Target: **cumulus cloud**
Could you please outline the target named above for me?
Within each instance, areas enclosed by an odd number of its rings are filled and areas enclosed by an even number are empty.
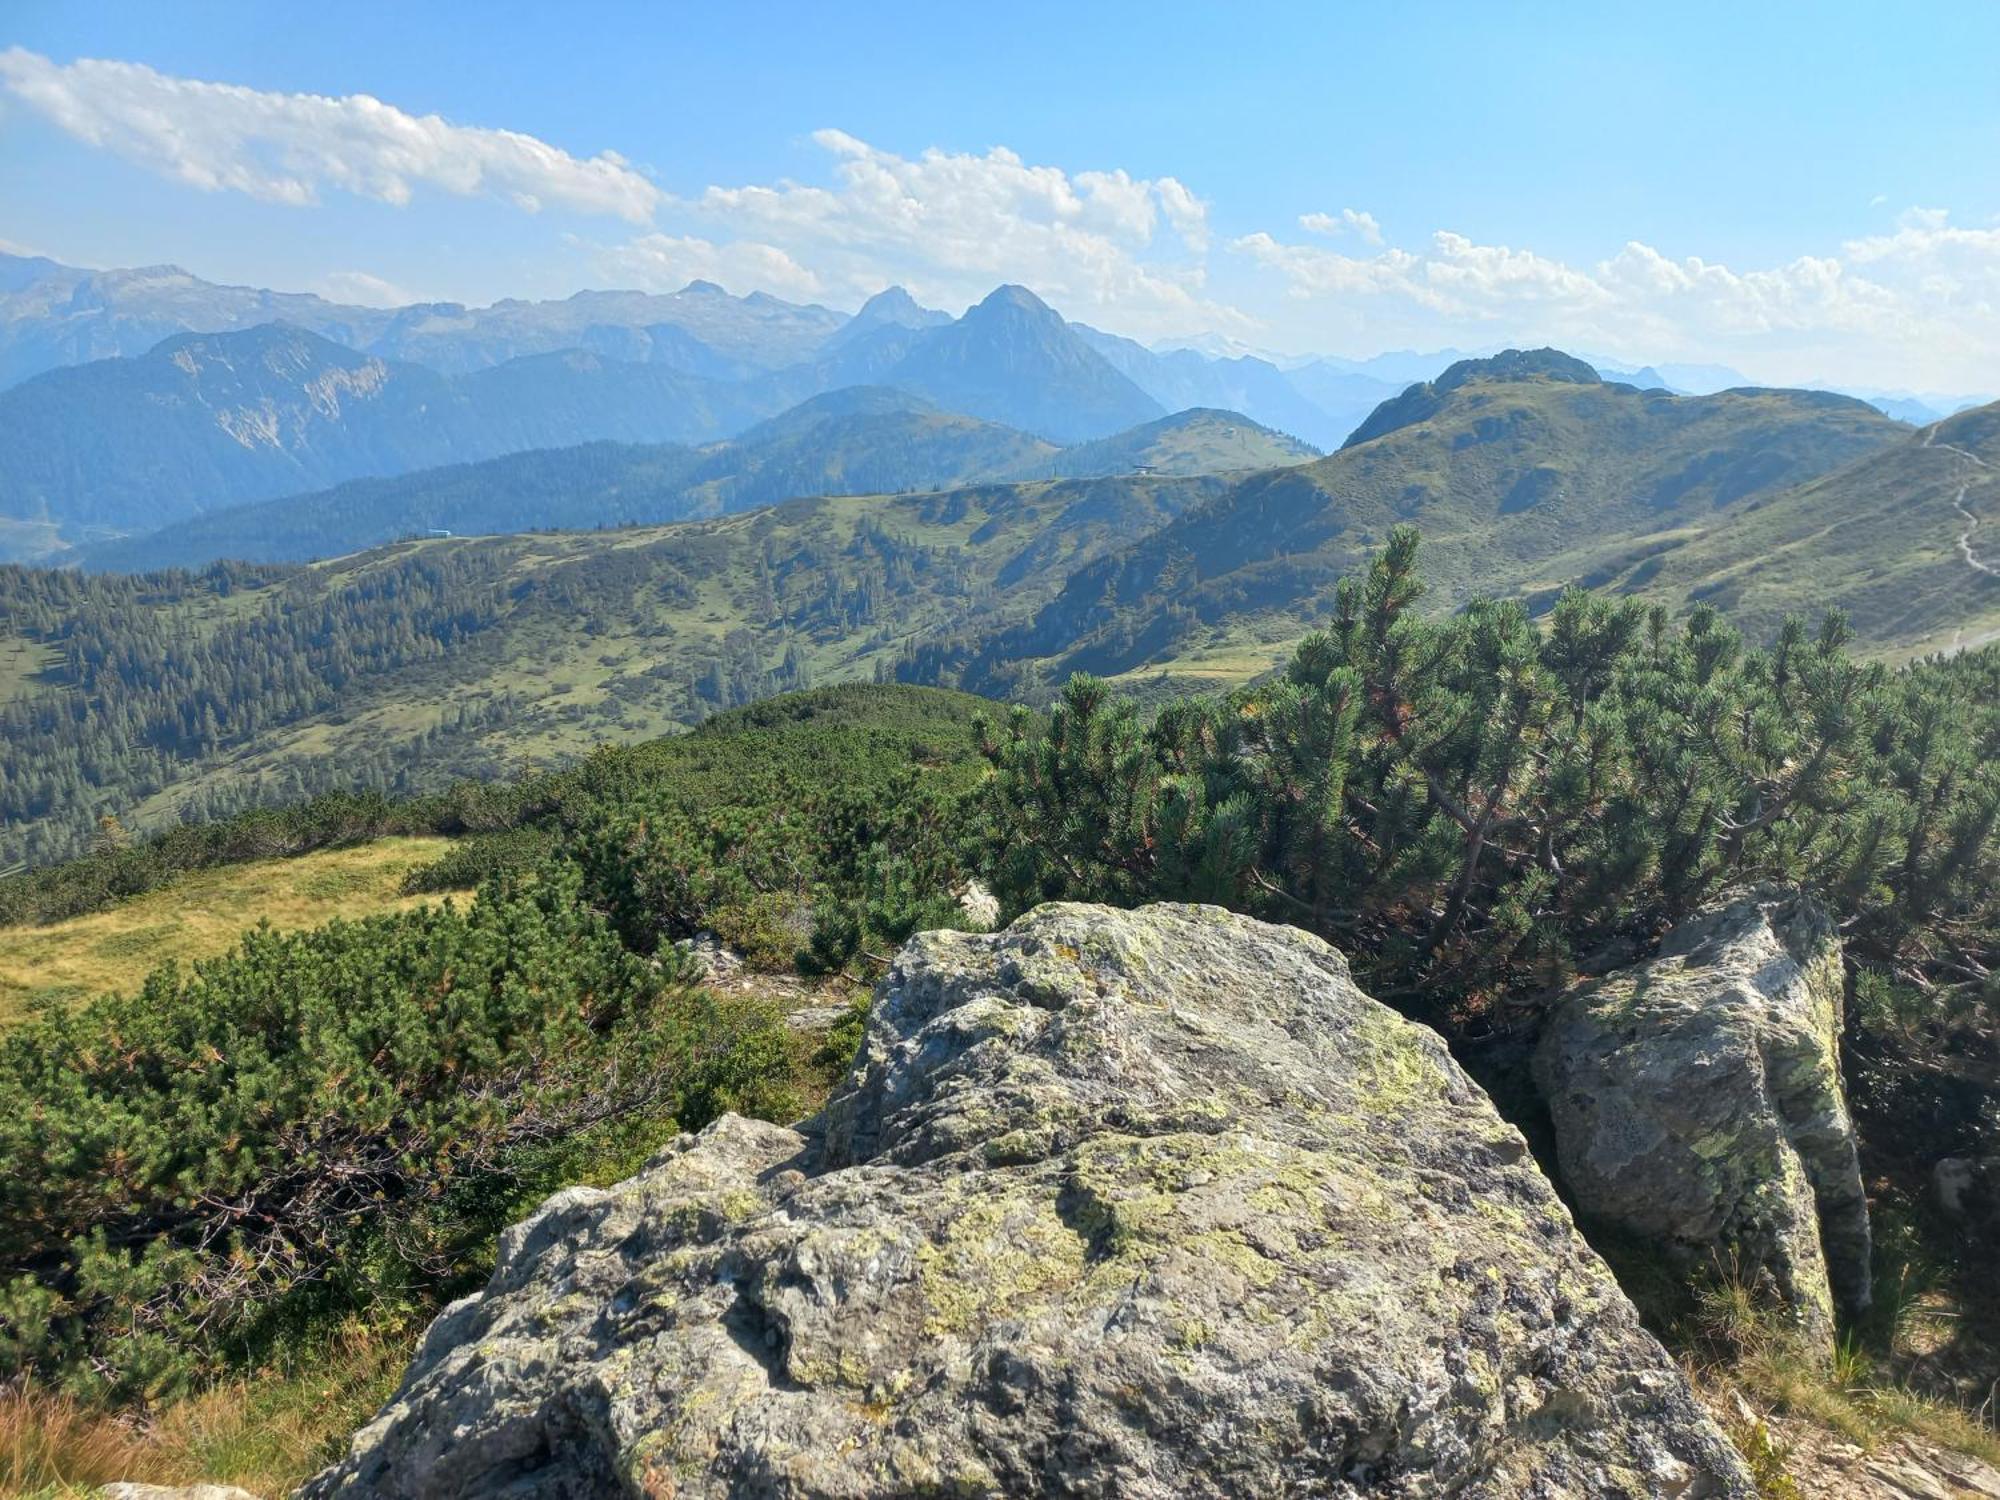
[[[2000,347],[2000,229],[1956,227],[1942,210],[1922,208],[1903,214],[1894,233],[1848,241],[1835,254],[1805,255],[1775,266],[1741,270],[1697,256],[1673,257],[1636,240],[1595,264],[1577,265],[1526,248],[1482,243],[1457,232],[1439,231],[1421,253],[1388,246],[1371,255],[1348,254],[1326,245],[1283,242],[1262,231],[1231,240],[1230,249],[1278,278],[1291,299],[1315,309],[1322,327],[1371,333],[1376,348],[1411,339],[1461,343],[1546,342],[1637,359],[1735,360],[1773,380],[1841,380],[1867,386],[1931,384],[1978,392],[2000,387],[2000,371],[1991,351]],[[1320,234],[1343,232],[1348,225],[1327,215],[1306,215],[1301,227]]]
[[[63,64],[17,46],[0,52],[0,91],[73,137],[192,187],[301,206],[338,192],[400,205],[423,193],[497,199],[522,209],[613,217],[638,226],[622,244],[565,236],[595,281],[671,290],[693,279],[849,305],[895,281],[934,306],[963,307],[1002,281],[1023,281],[1067,313],[1137,337],[1249,334],[1293,348],[1365,353],[1400,345],[1551,343],[1634,360],[1728,360],[1763,378],[1986,391],[2000,387],[2000,221],[1966,228],[1937,206],[1911,207],[1888,230],[1752,269],[1635,242],[1588,264],[1443,228],[1416,248],[1391,243],[1373,214],[1353,207],[1299,215],[1300,240],[1259,231],[1230,238],[1211,290],[1211,205],[1181,178],[1029,162],[1007,147],[901,155],[834,128],[815,132],[819,180],[746,183],[670,194],[611,150],[580,158],[530,135],[412,114],[368,95],[285,94],[170,76],[140,64],[89,59]],[[344,300],[384,304],[409,300],[401,287],[351,269],[323,277],[320,289]]]
[[[78,140],[205,191],[235,191],[269,202],[306,206],[330,188],[400,206],[422,188],[458,196],[497,196],[533,213],[545,205],[646,223],[662,199],[661,190],[612,151],[581,159],[537,138],[513,131],[456,125],[436,115],[415,116],[363,93],[339,97],[278,93],[175,77],[138,63],[85,59],[62,65],[18,46],[0,52],[0,88]]]
[[[1352,231],[1370,245],[1379,246],[1384,243],[1384,235],[1378,222],[1372,213],[1344,207],[1338,216],[1317,212],[1300,215],[1299,226],[1309,232],[1331,237]]]
[[[312,290],[333,301],[372,307],[393,308],[423,300],[401,286],[366,271],[342,270],[323,276]]]

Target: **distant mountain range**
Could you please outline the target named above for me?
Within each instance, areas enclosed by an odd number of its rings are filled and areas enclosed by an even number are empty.
[[[144,354],[49,371],[0,394],[0,516],[55,525],[67,539],[149,530],[205,509],[310,490],[362,475],[385,474],[595,438],[635,441],[694,440],[743,427],[765,414],[743,389],[658,366],[621,363],[582,350],[531,356],[451,378],[419,365],[364,354],[299,328],[273,324],[233,333],[178,335]]]
[[[149,534],[83,547],[77,557],[90,570],[136,572],[169,567],[196,567],[223,558],[270,563],[333,557],[403,538],[654,524],[728,514],[799,497],[906,493],[1027,479],[1084,479],[1118,475],[1183,477],[1267,468],[1317,457],[1316,451],[1232,413],[1200,410],[1177,414],[1093,443],[1065,449],[1011,428],[944,410],[900,390],[857,386],[820,396],[728,440],[699,447],[606,443],[538,450],[385,478],[356,480],[322,491],[205,512]]]
[[[1333,448],[1377,403],[1449,361],[1410,353],[1368,361],[1289,361],[1146,346],[1059,318],[1023,288],[1003,288],[957,320],[891,286],[850,317],[820,306],[792,304],[760,293],[740,298],[704,281],[670,294],[594,290],[549,303],[508,300],[481,309],[439,302],[387,309],[341,304],[317,296],[209,283],[175,266],[93,272],[38,258],[0,255],[0,393],[57,370],[112,359],[143,359],[174,336],[240,334],[279,323],[396,368],[413,364],[445,378],[469,377],[538,356],[587,354],[605,362],[595,382],[567,379],[557,370],[515,369],[510,384],[581,419],[542,418],[534,437],[506,438],[511,412],[461,412],[406,458],[375,438],[317,440],[317,422],[291,429],[292,466],[258,454],[241,477],[168,454],[165,492],[148,515],[107,522],[122,500],[72,502],[35,464],[0,476],[0,554],[31,555],[77,533],[73,509],[87,509],[117,529],[163,523],[184,507],[204,509],[344,479],[520,450],[546,442],[704,440],[723,437],[825,392],[857,385],[899,386],[945,407],[1065,443],[1094,440],[1175,411],[1203,407],[1234,411],[1323,449]],[[593,406],[606,386],[631,386],[620,420],[599,422],[577,408],[576,386]],[[257,391],[258,425],[283,424],[299,403],[278,392]],[[201,477],[192,498],[177,494],[176,471]],[[659,371],[710,384],[674,387]],[[648,409],[652,399],[676,401],[679,411]],[[63,393],[88,401],[84,387],[60,386]],[[112,385],[145,384],[126,373]]]
[[[52,557],[70,545],[150,532],[204,512],[539,448],[597,442],[702,444],[726,438],[822,395],[858,385],[896,389],[937,407],[1058,445],[1095,441],[1162,418],[1170,411],[1029,291],[1004,286],[956,320],[922,308],[893,288],[851,319],[700,284],[667,298],[588,293],[559,304],[499,304],[489,310],[405,309],[393,315],[199,284],[182,274],[35,275],[33,262],[3,262],[38,307],[58,284],[110,308],[103,318],[74,314],[78,341],[155,331],[166,310],[213,319],[277,310],[306,316],[368,350],[290,322],[166,337],[143,352],[46,370],[0,393],[0,560]],[[1302,404],[1280,388],[1237,379],[1180,382],[1197,399],[1176,405],[1219,406],[1218,392],[1299,419]],[[510,355],[565,337],[583,344]],[[678,322],[636,323],[671,310]]]
[[[697,281],[677,292],[587,291],[559,301],[505,300],[483,308],[436,302],[389,309],[340,304],[314,295],[214,284],[171,266],[93,272],[37,257],[0,256],[0,560],[51,556],[79,540],[148,531],[205,510],[542,447],[601,441],[698,444],[723,439],[820,395],[853,386],[894,386],[950,410],[1066,444],[1095,441],[1182,409],[1217,408],[1329,451],[1338,446],[1383,402],[1466,357],[1458,351],[1394,351],[1362,360],[1272,355],[1215,335],[1150,347],[1061,318],[1023,288],[1003,287],[956,320],[891,286],[852,315]],[[1637,367],[1591,357],[1599,374],[1643,388],[1700,394],[1751,383],[1727,367],[1664,363]],[[1964,404],[1957,397],[1861,392],[1885,413],[1923,425]]]

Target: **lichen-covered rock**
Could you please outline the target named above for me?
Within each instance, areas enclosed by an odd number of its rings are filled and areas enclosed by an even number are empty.
[[[1577,986],[1552,1007],[1536,1057],[1536,1077],[1552,1114],[1562,1178],[1583,1213],[1767,1284],[1811,1337],[1831,1338],[1836,1302],[1856,1310],[1868,1302],[1870,1241],[1867,1207],[1838,1063],[1844,988],[1839,940],[1823,910],[1796,892],[1764,887],[1733,893],[1677,926],[1653,961]]]
[[[398,1394],[307,1496],[1120,1496],[1748,1497],[1741,1463],[1571,1222],[1524,1146],[1432,1035],[1362,995],[1340,955],[1313,937],[1202,907],[1046,906],[997,934],[929,933],[906,947],[881,988],[851,1079],[799,1132],[725,1116],[611,1191],[570,1189],[506,1235],[492,1283],[432,1326]]]

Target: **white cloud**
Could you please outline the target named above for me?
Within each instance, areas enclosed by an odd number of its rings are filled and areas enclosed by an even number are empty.
[[[393,308],[423,300],[401,286],[368,272],[357,270],[344,270],[326,274],[310,289],[333,301],[370,307]]]
[[[1299,225],[1309,232],[1332,237],[1351,231],[1372,246],[1384,245],[1384,235],[1378,222],[1372,213],[1344,207],[1338,216],[1317,212],[1304,214],[1299,217]]]
[[[712,281],[739,295],[758,290],[795,298],[823,295],[824,286],[819,277],[776,246],[750,241],[737,241],[719,245],[703,238],[653,233],[613,246],[592,245],[588,247],[602,273],[615,283],[652,291],[675,291],[694,280]]]
[[[455,125],[436,115],[414,116],[363,93],[341,97],[277,93],[169,76],[139,63],[86,59],[63,65],[17,46],[0,53],[0,87],[78,140],[205,191],[233,191],[280,204],[312,205],[327,188],[401,205],[422,188],[458,196],[498,196],[532,213],[545,205],[647,223],[662,198],[660,190],[612,151],[581,159],[535,137],[512,131]]]
[[[1594,264],[1582,267],[1523,248],[1487,244],[1441,230],[1422,254],[1389,247],[1362,257],[1320,245],[1284,243],[1264,232],[1238,237],[1229,247],[1257,267],[1276,273],[1290,298],[1313,310],[1303,320],[1383,348],[1405,341],[1551,343],[1643,360],[1679,359],[1735,361],[1773,380],[1834,380],[1878,387],[1900,384],[1990,392],[2000,379],[2000,228],[1954,228],[1943,210],[1921,208],[1903,214],[1894,233],[1848,241],[1835,254],[1805,255],[1775,266],[1741,271],[1697,256],[1675,258],[1639,241]],[[1347,225],[1326,215],[1306,215],[1301,226],[1315,233],[1341,232]]]

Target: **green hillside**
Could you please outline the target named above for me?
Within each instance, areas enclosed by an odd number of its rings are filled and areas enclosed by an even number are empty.
[[[1436,402],[1342,452],[1312,462],[1228,477],[1133,476],[972,486],[928,495],[818,497],[714,519],[626,529],[416,540],[312,566],[242,565],[134,578],[0,571],[0,860],[40,862],[76,851],[107,811],[139,829],[344,786],[405,790],[562,759],[599,742],[667,734],[726,708],[804,685],[888,677],[1038,699],[1075,669],[1120,678],[1125,690],[1155,695],[1180,682],[1237,682],[1266,670],[1330,609],[1333,585],[1405,520],[1421,527],[1440,611],[1483,591],[1546,608],[1563,585],[1581,581],[1683,610],[1709,600],[1767,639],[1781,615],[1839,603],[1853,615],[1861,648],[1882,656],[1968,642],[1992,627],[1991,577],[1968,564],[1958,540],[1986,506],[1993,413],[1968,412],[1926,438],[1847,398],[1778,390],[1681,397],[1542,371],[1530,364],[1464,372]],[[969,420],[845,392],[819,426],[877,419],[955,427]],[[815,431],[810,411],[770,424],[759,451],[805,454]],[[1213,435],[1229,419],[1199,414],[1165,433]],[[476,484],[457,480],[465,504],[487,503]]]
[[[885,674],[915,639],[985,620],[996,627],[1047,600],[1074,569],[1223,491],[1224,480],[1197,477],[1004,484],[923,496],[815,498],[711,521],[611,531],[415,541],[311,567],[234,568],[130,577],[0,568],[0,865],[75,853],[105,812],[139,828],[348,785],[405,790],[570,756],[603,741],[654,737],[785,689]]]
[[[1835,605],[1848,612],[1862,638],[1897,656],[1965,649],[2000,637],[2000,404],[1964,412],[1808,484],[1744,505],[1725,527],[1712,527],[1663,554],[1642,591],[1651,598],[1710,601],[1752,633],[1766,636],[1784,614]]]
[[[1688,398],[1605,383],[1573,360],[1557,371],[1506,358],[1454,367],[1434,400],[1420,387],[1386,406],[1369,425],[1380,434],[1314,463],[1246,477],[1221,499],[1079,572],[1031,626],[965,646],[955,665],[969,684],[999,691],[1018,678],[1024,664],[1055,678],[1077,668],[1110,674],[1177,661],[1254,637],[1274,643],[1294,639],[1330,605],[1330,589],[1403,522],[1420,526],[1440,605],[1449,606],[1479,593],[1535,595],[1579,579],[1644,584],[1644,561],[1723,521],[1749,503],[1901,442],[1910,430],[1857,400],[1809,392],[1743,391]]]
[[[1236,412],[1194,407],[1109,437],[1067,448],[1047,459],[1031,477],[1077,477],[1115,473],[1156,473],[1181,474],[1266,469],[1301,463],[1321,456],[1318,450],[1299,440],[1256,423]]]

